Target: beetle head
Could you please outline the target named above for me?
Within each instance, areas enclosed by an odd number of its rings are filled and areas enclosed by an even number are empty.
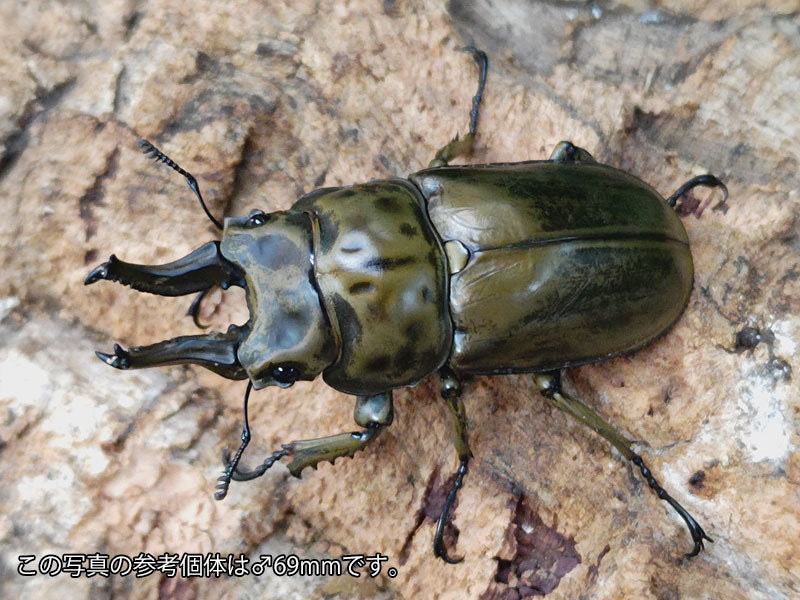
[[[126,350],[115,344],[114,354],[97,353],[99,358],[113,367],[125,369],[187,363],[198,364],[232,380],[250,378],[256,390],[271,385],[287,387],[299,379],[312,380],[336,359],[337,352],[332,330],[316,288],[313,264],[311,220],[305,213],[288,211],[269,214],[254,210],[247,218],[226,218],[222,242],[209,242],[181,259],[165,265],[137,265],[121,261],[114,256],[91,272],[84,283],[91,284],[103,279],[117,281],[140,291],[169,296],[174,296],[206,291],[216,284],[224,288],[234,285],[245,288],[250,317],[244,326],[233,325],[225,332],[181,337],[150,345]]]
[[[271,385],[286,387],[298,379],[312,380],[336,359],[337,352],[332,330],[317,290],[313,262],[311,218],[303,212],[289,211],[269,213],[254,209],[248,217],[226,218],[221,249],[222,255],[243,273],[250,318],[246,326],[247,332],[238,346],[237,357],[256,389]]]

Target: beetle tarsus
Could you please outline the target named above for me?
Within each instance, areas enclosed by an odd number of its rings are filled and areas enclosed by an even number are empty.
[[[241,469],[237,466],[231,472],[231,479],[235,481],[247,481],[255,479],[262,476],[278,461],[283,457],[291,455],[293,452],[291,444],[283,445],[281,449],[276,451],[265,460],[260,466],[255,469],[248,471]],[[226,475],[229,467],[233,461],[229,449],[223,449],[222,461],[226,466]]]
[[[651,471],[645,464],[642,459],[638,454],[634,454],[631,460],[640,470],[642,474],[649,486],[656,494],[661,499],[667,502],[679,514],[686,524],[694,543],[694,549],[685,555],[688,558],[696,556],[704,548],[703,539],[713,543],[713,541],[704,531],[694,518],[670,495],[664,490],[653,476]]]
[[[252,382],[248,381],[243,403],[243,428],[241,436],[241,443],[236,453],[231,460],[225,461],[226,467],[225,471],[222,476],[218,478],[217,492],[215,494],[215,499],[219,501],[225,498],[227,494],[233,474],[236,470],[243,453],[250,441],[251,437],[249,426],[248,411],[248,404],[249,398],[252,388]],[[229,456],[227,449],[223,452],[223,456]]]
[[[203,199],[196,180],[192,175],[181,167],[147,140],[140,139],[138,143],[143,152],[154,159],[155,163],[161,161],[185,177],[189,186],[197,197],[206,215],[217,228],[221,231],[224,229],[222,224],[213,216],[212,216]]]
[[[445,528],[448,523],[448,517],[452,506],[456,499],[458,491],[463,486],[463,480],[468,470],[469,455],[460,459],[460,465],[453,483],[447,497],[443,508],[437,523],[437,527],[434,539],[434,555],[439,558],[450,564],[456,564],[463,561],[463,557],[454,558],[449,556],[444,541],[444,534]]]
[[[713,208],[718,209],[726,205],[728,197],[728,190],[725,184],[712,174],[705,174],[692,178],[679,187],[667,200],[667,204],[671,207],[675,207],[678,199],[696,186],[718,187],[722,190],[723,198],[719,204]]]

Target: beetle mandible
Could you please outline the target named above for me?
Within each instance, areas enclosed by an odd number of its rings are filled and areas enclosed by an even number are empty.
[[[689,529],[694,546],[687,556],[697,555],[709,538],[693,517],[661,487],[628,440],[587,405],[561,390],[559,370],[632,352],[665,332],[683,313],[693,284],[693,262],[685,229],[673,210],[679,198],[696,185],[720,187],[727,200],[727,187],[713,175],[695,176],[666,200],[638,178],[595,161],[587,151],[568,142],[559,143],[547,161],[449,166],[450,159],[471,153],[488,67],[486,54],[468,46],[479,67],[479,86],[471,107],[468,135],[454,138],[438,152],[429,167],[407,177],[315,190],[302,196],[289,210],[225,218],[223,225],[209,213],[194,177],[147,141],[139,142],[145,152],[183,175],[209,218],[222,232],[222,240],[209,242],[174,263],[153,266],[125,263],[114,256],[87,275],[86,285],[105,279],[120,282],[140,291],[168,296],[198,293],[189,310],[196,323],[200,302],[213,285],[244,287],[250,316],[246,324],[220,332],[183,337],[127,350],[115,345],[113,354],[97,352],[99,359],[120,370],[186,363],[201,365],[229,379],[247,380],[241,445],[233,456],[224,452],[225,470],[214,497],[224,499],[231,482],[259,478],[277,461],[288,456],[290,473],[299,477],[305,467],[356,454],[393,421],[392,389],[415,385],[433,372],[441,377],[441,395],[449,410],[460,465],[437,523],[433,554],[453,564],[442,535],[471,458],[460,375],[532,372],[542,396],[601,435],[638,468],[651,489],[677,511]],[[253,471],[241,469],[238,463],[250,439],[247,410],[251,390],[271,386],[290,387],[296,380],[312,380],[321,374],[329,386],[356,397],[354,417],[361,431],[286,443]]]

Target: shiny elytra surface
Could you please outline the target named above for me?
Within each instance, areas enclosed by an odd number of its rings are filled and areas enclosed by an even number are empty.
[[[483,373],[548,370],[593,361],[641,347],[668,328],[682,314],[692,288],[693,270],[691,254],[683,225],[664,199],[644,182],[622,171],[592,162],[561,163],[547,161],[444,167],[423,170],[411,176],[426,198],[432,222],[443,240],[459,240],[472,255],[465,268],[451,277],[449,302],[455,330],[451,364],[458,371]]]

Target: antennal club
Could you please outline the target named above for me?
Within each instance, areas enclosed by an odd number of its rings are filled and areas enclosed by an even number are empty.
[[[205,213],[211,221],[219,230],[223,230],[223,225],[213,216],[212,216],[205,203],[200,192],[196,179],[188,172],[181,167],[147,140],[141,139],[138,143],[144,153],[152,157],[156,162],[161,161],[185,177],[189,186],[196,195]]]

